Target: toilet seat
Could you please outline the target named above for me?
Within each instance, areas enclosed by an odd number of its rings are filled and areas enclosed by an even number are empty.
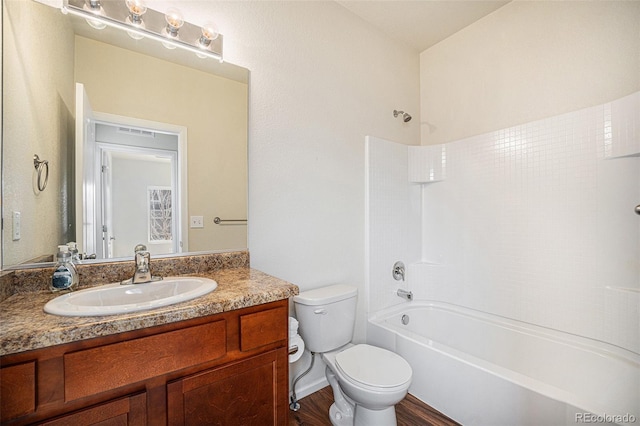
[[[391,390],[405,385],[411,381],[412,375],[412,370],[408,362],[398,355],[385,349],[365,344],[358,344],[335,354],[335,364],[345,378],[357,386],[363,386],[367,388],[375,388],[381,391]]]

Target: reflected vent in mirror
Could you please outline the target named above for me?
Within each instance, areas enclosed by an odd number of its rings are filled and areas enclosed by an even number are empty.
[[[122,133],[133,135],[146,137],[155,138],[155,133],[151,131],[145,130],[135,129],[122,127],[118,127],[117,132]]]

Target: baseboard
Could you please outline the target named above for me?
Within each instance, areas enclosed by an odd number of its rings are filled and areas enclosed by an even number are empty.
[[[304,385],[300,385],[296,386],[296,395],[298,400],[299,400],[325,387],[329,385],[328,381],[323,377],[309,383],[304,383]],[[290,397],[292,394],[290,391]]]

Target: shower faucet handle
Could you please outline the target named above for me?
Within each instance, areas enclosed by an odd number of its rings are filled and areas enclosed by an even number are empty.
[[[393,265],[393,269],[392,273],[393,277],[396,281],[405,280],[405,266],[403,262],[399,261],[398,261]]]

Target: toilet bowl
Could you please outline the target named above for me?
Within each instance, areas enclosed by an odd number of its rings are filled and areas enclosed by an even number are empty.
[[[405,397],[411,384],[412,370],[408,362],[398,355],[385,349],[366,344],[351,344],[355,322],[355,315],[357,288],[346,285],[334,285],[303,292],[294,297],[294,304],[300,327],[300,333],[308,349],[313,352],[320,354],[327,367],[325,371],[327,379],[332,388],[335,400],[330,409],[330,421],[335,426],[396,426],[395,405]]]
[[[336,402],[340,397],[340,392],[345,397],[345,401],[348,405],[347,409],[339,404],[334,404],[330,410],[332,424],[336,426],[349,425],[356,425],[387,426],[396,424],[395,405],[406,396],[412,377],[412,371],[410,366],[402,357],[388,350],[365,344],[354,345],[350,344],[340,350],[322,354],[322,359],[327,365],[327,378],[332,386]]]

